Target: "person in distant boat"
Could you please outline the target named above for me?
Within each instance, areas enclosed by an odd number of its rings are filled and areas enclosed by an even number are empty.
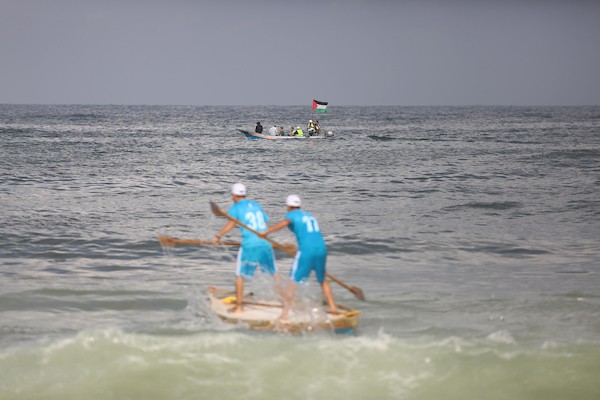
[[[255,128],[255,132],[258,133],[262,133],[263,131],[263,127],[260,122],[257,122],[257,124]]]
[[[278,280],[278,275],[272,245],[267,241],[259,237],[245,228],[240,227],[242,236],[241,246],[237,256],[236,279],[236,305],[231,311],[239,314],[244,310],[242,305],[244,279],[252,278],[257,267],[261,267],[261,272],[269,274]],[[237,183],[232,186],[231,192],[233,204],[228,211],[228,215],[238,220],[254,230],[261,232],[267,229],[268,216],[257,202],[245,198],[247,191],[245,184]],[[232,221],[228,221],[218,233],[212,238],[212,244],[217,245],[223,236],[235,228],[236,224]]]
[[[286,197],[287,212],[282,220],[259,234],[264,239],[271,233],[287,227],[295,234],[298,244],[298,251],[293,260],[290,274],[291,281],[287,289],[283,291],[283,310],[280,318],[283,320],[287,319],[296,291],[298,283],[305,282],[312,272],[315,271],[316,277],[321,287],[329,309],[333,312],[337,312],[337,308],[329,282],[325,279],[326,275],[326,266],[327,252],[325,242],[316,218],[311,214],[301,209],[301,200],[299,196],[292,194]]]
[[[297,126],[295,132],[295,136],[302,137],[304,137],[305,136],[303,130],[299,127],[301,126]]]
[[[295,136],[296,134],[296,128],[295,128],[292,126],[290,130],[290,136]]]
[[[277,130],[277,135],[280,136],[284,136],[284,129],[281,125]]]
[[[321,130],[320,125],[319,127],[319,122],[317,119],[314,124],[315,126],[315,130],[318,136],[320,134]]]
[[[307,127],[307,131],[309,136],[312,136],[316,134],[316,129],[315,124],[312,119],[308,121]]]
[[[276,136],[278,131],[278,129],[274,124],[269,130],[269,135]]]

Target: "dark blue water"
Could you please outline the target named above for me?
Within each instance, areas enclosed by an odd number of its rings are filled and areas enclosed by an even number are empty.
[[[600,240],[600,107],[334,107],[319,117],[322,128],[336,132],[333,139],[305,142],[247,141],[235,129],[251,129],[260,120],[265,127],[303,125],[311,116],[309,107],[57,106],[0,105],[0,398],[178,398],[396,398],[597,399],[600,395]],[[232,288],[236,249],[218,247],[179,247],[164,252],[155,237],[159,234],[209,240],[225,222],[210,213],[209,199],[227,208],[230,184],[242,180],[275,222],[283,216],[285,196],[299,193],[305,208],[317,216],[329,247],[328,272],[365,292],[366,304],[336,285],[336,300],[364,311],[357,336],[257,334],[216,321],[205,304],[204,293],[209,284]],[[278,253],[278,267],[287,273],[291,260]],[[249,286],[260,291],[269,285],[260,278]],[[290,233],[276,234],[277,241],[293,241]],[[319,293],[313,283],[304,295]],[[239,239],[237,231],[227,239]]]

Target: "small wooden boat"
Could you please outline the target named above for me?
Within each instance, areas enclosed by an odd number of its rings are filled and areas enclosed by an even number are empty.
[[[333,136],[333,134],[326,133],[325,135],[307,136],[309,135],[301,136],[277,136],[267,135],[260,133],[252,132],[245,130],[238,129],[247,139],[252,140],[259,140],[263,139],[270,140],[308,140],[329,138]]]
[[[208,288],[208,298],[212,311],[222,320],[226,322],[245,325],[254,330],[264,330],[295,333],[328,330],[338,333],[351,334],[355,332],[359,322],[360,311],[339,305],[340,313],[321,312],[290,310],[289,320],[278,320],[282,310],[282,303],[274,301],[262,301],[254,300],[253,295],[246,295],[243,302],[244,310],[240,313],[235,313],[230,311],[235,305],[236,298],[230,292],[212,287]]]

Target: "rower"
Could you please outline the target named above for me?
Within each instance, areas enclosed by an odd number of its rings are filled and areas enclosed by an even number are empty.
[[[312,136],[316,134],[316,128],[315,124],[312,119],[310,119],[307,126],[307,131],[309,136]]]

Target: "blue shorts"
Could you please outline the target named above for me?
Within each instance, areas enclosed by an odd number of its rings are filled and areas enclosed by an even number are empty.
[[[297,252],[293,260],[292,267],[290,274],[291,278],[297,283],[304,281],[309,277],[310,273],[314,270],[316,274],[317,281],[322,284],[326,274],[326,266],[327,252],[325,248],[317,248],[315,249],[302,249]]]
[[[268,273],[273,276],[277,271],[274,255],[272,248],[270,245],[263,246],[241,247],[238,253],[237,260],[236,276],[241,276],[245,278],[250,278],[254,276],[254,273],[257,267],[260,267],[263,273]]]

